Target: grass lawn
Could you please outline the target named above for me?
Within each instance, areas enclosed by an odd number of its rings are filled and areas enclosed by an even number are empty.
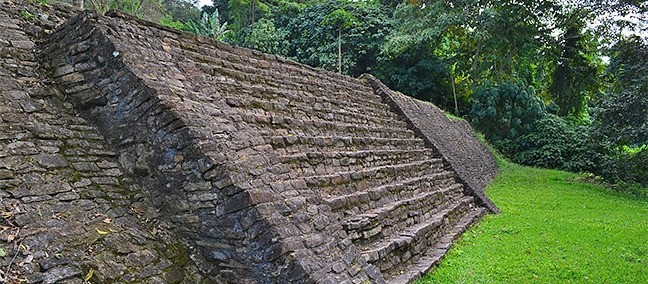
[[[528,168],[504,162],[501,166],[501,173],[487,190],[487,195],[501,208],[502,214],[487,216],[476,226],[466,232],[438,268],[417,283],[648,283],[648,200],[610,191],[602,186],[576,181],[578,175],[559,171]]]

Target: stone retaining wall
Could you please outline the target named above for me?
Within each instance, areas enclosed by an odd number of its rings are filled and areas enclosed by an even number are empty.
[[[157,219],[160,215],[158,208],[149,203],[150,196],[141,190],[138,182],[125,174],[118,160],[119,156],[99,129],[80,115],[71,104],[62,100],[63,96],[48,78],[39,58],[38,38],[61,23],[75,11],[63,6],[40,6],[4,1],[0,6],[0,90],[0,201],[1,221],[0,246],[6,255],[0,258],[2,268],[1,283],[17,283],[25,279],[31,283],[83,283],[82,278],[93,271],[91,283],[104,283],[136,281],[140,283],[199,283],[201,278],[196,268],[187,261],[188,253],[184,244],[170,234],[166,222]]]

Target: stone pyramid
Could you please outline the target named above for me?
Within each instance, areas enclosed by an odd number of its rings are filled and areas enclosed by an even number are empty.
[[[15,266],[14,276],[27,277],[33,283],[80,283],[89,275],[91,283],[408,283],[430,270],[446,253],[455,238],[487,212],[498,211],[482,191],[498,171],[492,155],[481,145],[468,124],[448,119],[439,108],[392,91],[368,74],[356,79],[299,64],[278,57],[173,30],[117,13],[100,16],[65,6],[6,1],[0,4],[0,73],[2,92],[0,99],[0,179],[4,231],[0,235],[7,253],[0,264]]]

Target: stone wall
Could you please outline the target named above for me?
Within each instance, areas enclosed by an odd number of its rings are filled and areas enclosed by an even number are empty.
[[[479,140],[470,125],[466,121],[449,119],[441,109],[430,103],[417,100],[399,93],[392,91],[373,76],[366,74],[362,76],[374,89],[377,93],[381,95],[394,110],[402,116],[417,132],[428,141],[428,145],[437,150],[458,174],[462,182],[466,185],[466,189],[479,200],[480,205],[487,207],[492,213],[498,213],[499,209],[484,194],[484,189],[495,177],[499,170],[494,156]]]
[[[12,140],[2,140],[0,151],[9,151],[12,158],[0,165],[0,178],[6,199],[23,208],[46,208],[61,225],[77,228],[73,235],[54,235],[59,242],[30,261],[41,266],[24,266],[22,273],[34,279],[34,282],[82,283],[82,279],[92,269],[94,283],[132,281],[145,283],[407,283],[429,271],[452,245],[453,240],[486,212],[484,196],[472,195],[474,192],[419,129],[384,102],[383,94],[371,84],[255,51],[235,47],[208,38],[194,36],[113,12],[106,17],[85,12],[73,16],[72,7],[27,4],[21,2],[2,4],[0,23],[8,27],[9,34],[22,34],[24,37],[4,43],[3,54],[12,54],[2,65],[11,70],[13,66],[32,66],[32,82],[42,82],[48,94],[42,103],[51,115],[41,117],[39,111],[32,111],[35,95],[10,92],[0,104],[19,118],[3,115],[0,134],[12,138],[14,126],[21,139],[33,144],[12,144]],[[42,180],[18,173],[16,166],[29,160],[45,180],[57,181],[56,186],[40,186]],[[72,214],[76,219],[56,215],[46,204],[73,209],[79,202],[87,212]],[[33,220],[17,224],[18,217],[4,218],[14,231],[26,232],[34,221],[36,229],[45,226]],[[65,261],[42,265],[52,255],[66,255]],[[34,233],[38,238],[51,238],[51,234],[65,234],[67,231]],[[13,52],[18,51],[29,59],[16,64]],[[26,71],[11,71],[5,78],[14,78]],[[64,134],[45,134],[46,142],[37,139],[40,132]],[[37,18],[22,18],[26,9]],[[50,243],[32,243],[36,249]],[[22,233],[15,239],[30,240]],[[14,254],[21,247],[14,241]],[[37,183],[23,189],[33,179]]]
[[[187,261],[186,246],[173,238],[164,222],[155,219],[161,214],[148,202],[150,196],[142,192],[137,182],[124,173],[118,162],[118,156],[97,127],[80,116],[72,105],[62,100],[63,96],[50,81],[39,59],[37,38],[61,23],[73,12],[69,7],[27,5],[4,0],[0,5],[0,157],[0,209],[2,213],[0,239],[0,246],[5,254],[0,260],[2,270],[0,283],[17,283],[26,279],[31,283],[81,283],[84,276],[94,270],[91,283],[104,283],[136,281],[140,283],[200,283],[200,276]]]

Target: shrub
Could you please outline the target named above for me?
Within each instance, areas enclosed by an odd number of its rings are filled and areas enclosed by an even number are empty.
[[[543,118],[534,123],[532,131],[526,134],[521,136],[513,142],[513,153],[512,158],[515,162],[527,165],[548,168],[562,169],[574,172],[596,172],[602,160],[606,160],[606,156],[597,151],[598,144],[593,142],[589,137],[589,132],[587,126],[575,125],[556,115],[548,114]]]
[[[167,14],[163,16],[160,20],[160,24],[167,27],[173,28],[179,30],[188,30],[188,29],[183,22],[174,20],[172,16]]]
[[[473,96],[473,103],[471,112],[472,124],[479,130],[486,135],[487,138],[495,144],[499,141],[513,140],[519,136],[530,132],[535,122],[545,115],[544,106],[540,100],[533,95],[533,90],[522,83],[504,82],[506,83],[496,84],[488,83],[477,89]]]
[[[644,145],[634,152],[626,151],[618,151],[614,157],[606,162],[600,174],[607,180],[613,182],[622,182],[628,184],[637,183],[648,188],[648,148]]]

